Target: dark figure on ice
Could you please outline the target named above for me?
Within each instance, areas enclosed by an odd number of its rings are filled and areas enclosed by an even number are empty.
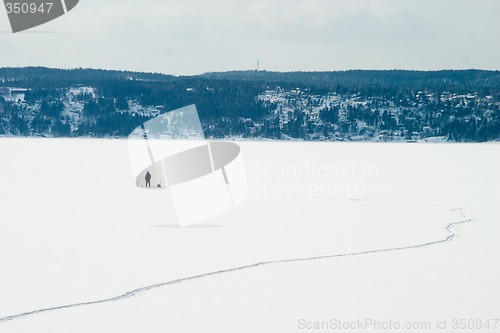
[[[146,186],[147,187],[151,187],[151,175],[149,171],[148,170],[145,176]]]

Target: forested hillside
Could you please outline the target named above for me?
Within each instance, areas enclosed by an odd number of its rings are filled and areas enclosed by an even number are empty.
[[[191,104],[196,104],[207,136],[213,138],[246,138],[324,140],[364,140],[376,141],[429,139],[438,137],[442,140],[480,142],[500,139],[500,72],[475,70],[426,72],[410,71],[365,71],[280,73],[263,71],[240,71],[179,77],[155,73],[142,73],[88,69],[67,70],[33,67],[29,68],[0,68],[0,135],[22,136],[73,137],[126,137],[137,125],[161,113]]]

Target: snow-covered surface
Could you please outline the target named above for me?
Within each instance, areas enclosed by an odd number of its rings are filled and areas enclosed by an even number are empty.
[[[0,144],[0,332],[283,332],[306,331],[299,324],[335,320],[360,320],[432,322],[431,331],[437,331],[435,320],[447,320],[450,333],[453,319],[498,319],[500,315],[500,268],[498,264],[500,221],[497,203],[500,196],[500,144],[411,144],[263,142],[240,142],[249,177],[250,195],[244,203],[228,213],[191,228],[178,228],[173,205],[167,192],[141,190],[136,187],[129,163],[127,142],[122,140],[3,139]],[[22,313],[87,303],[93,304],[16,317]],[[134,290],[135,297],[120,297]]]

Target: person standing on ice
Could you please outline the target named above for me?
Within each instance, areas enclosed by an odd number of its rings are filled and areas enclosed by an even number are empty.
[[[148,170],[145,176],[146,186],[147,187],[151,187],[151,177],[152,177],[149,171]]]

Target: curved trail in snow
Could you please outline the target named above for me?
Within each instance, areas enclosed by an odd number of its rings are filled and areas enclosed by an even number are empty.
[[[475,220],[461,208],[451,210],[454,212],[459,212],[463,218],[463,220],[449,224],[446,228],[450,234],[447,238],[437,241],[402,247],[398,247],[350,253],[300,258],[266,261],[261,262],[254,264],[231,268],[183,278],[173,280],[136,289],[115,297],[92,301],[35,310],[23,313],[0,318],[0,323],[20,319],[34,315],[57,311],[67,309],[100,304],[114,302],[124,300],[150,291],[156,289],[172,285],[222,274],[245,270],[268,265],[306,261],[310,261],[342,257],[363,255],[376,253],[398,251],[425,247],[453,241],[460,235],[455,229],[457,225],[469,223]]]

